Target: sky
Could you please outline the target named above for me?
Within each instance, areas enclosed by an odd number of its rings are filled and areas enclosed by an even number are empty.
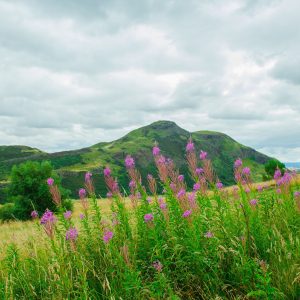
[[[81,148],[103,141],[111,141],[120,137],[132,130],[159,120],[172,120],[188,131],[211,130],[223,132],[244,144],[284,161],[300,161],[300,0],[200,0],[126,0],[0,0],[0,145],[23,144],[51,152]]]

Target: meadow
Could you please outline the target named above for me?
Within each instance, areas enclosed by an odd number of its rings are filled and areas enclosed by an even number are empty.
[[[58,208],[57,214],[47,210],[41,217],[33,210],[32,215],[33,220],[28,222],[13,222],[1,225],[0,240],[0,299],[300,299],[300,189],[299,178],[295,173],[275,171],[274,181],[258,184],[252,182],[252,170],[238,157],[232,168],[237,185],[226,189],[214,171],[208,154],[203,151],[198,154],[191,140],[186,147],[186,161],[191,178],[194,182],[192,191],[187,191],[186,178],[179,173],[173,161],[164,157],[156,144],[153,149],[153,156],[158,174],[149,174],[146,182],[142,182],[133,157],[127,156],[125,161],[130,191],[129,195],[125,194],[108,165],[103,171],[107,189],[107,198],[98,200],[95,191],[96,182],[91,173],[86,172],[84,187],[79,189],[79,199],[76,203],[74,211],[64,211],[61,207],[60,192],[52,178],[48,179],[49,189]],[[160,196],[157,191],[161,185],[164,193]]]

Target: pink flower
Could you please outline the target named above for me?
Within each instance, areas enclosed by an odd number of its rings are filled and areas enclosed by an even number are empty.
[[[276,191],[277,194],[281,194],[281,189],[278,188]]]
[[[130,169],[134,167],[135,166],[135,162],[133,158],[129,155],[127,155],[125,159],[125,165],[127,169]]]
[[[191,210],[187,210],[183,213],[182,217],[186,218],[190,216],[192,212]]]
[[[86,190],[82,188],[79,190],[79,197],[81,198],[85,198],[86,196]]]
[[[147,177],[148,180],[152,180],[153,178],[154,177],[150,174],[148,174]]]
[[[251,206],[256,206],[258,204],[258,200],[256,199],[251,199],[253,200],[249,200],[251,201],[249,202]]]
[[[193,186],[193,190],[196,191],[200,190],[200,186],[201,187],[199,182],[195,183]]]
[[[257,191],[260,192],[264,191],[263,190],[263,186],[259,185],[257,187]]]
[[[75,227],[71,227],[66,233],[66,240],[76,241],[74,240],[76,240],[78,236],[78,232],[76,228]]]
[[[149,213],[150,214],[145,214],[144,217],[144,221],[147,223],[153,221],[154,217],[153,214]]]
[[[216,186],[218,189],[222,189],[223,188],[223,184],[221,182],[217,182]]]
[[[47,180],[47,184],[50,186],[52,186],[54,183],[54,179],[52,178],[48,178]]]
[[[79,216],[81,220],[83,220],[85,216],[83,216],[85,215],[81,213]]]
[[[71,219],[72,213],[71,211],[66,211],[64,214],[64,218],[68,220],[69,219]]]
[[[245,191],[246,193],[250,193],[252,191],[247,187],[246,186]]]
[[[280,169],[277,168],[274,173],[274,179],[276,180],[280,178],[282,174],[281,173]]]
[[[239,157],[234,163],[234,167],[237,168],[241,166],[242,166],[243,163],[241,159]]]
[[[110,198],[114,195],[110,192],[109,192],[106,194],[107,198]]]
[[[152,201],[153,200],[149,197],[147,198],[147,202],[150,204]]]
[[[249,167],[245,167],[244,169],[243,167],[242,174],[246,175],[250,175],[251,171]]]
[[[184,180],[184,175],[179,175],[178,177],[178,181],[181,182],[185,181]]]
[[[201,150],[200,153],[199,157],[200,157],[201,160],[205,160],[207,157],[207,152]]]
[[[111,175],[111,171],[109,167],[106,167],[103,172],[104,176],[107,177]]]
[[[159,260],[155,261],[154,260],[153,264],[152,264],[155,269],[159,272],[161,272],[163,267],[163,266]]]
[[[136,184],[134,180],[131,180],[129,184],[130,189],[131,188],[135,188],[136,186]]]
[[[204,237],[209,238],[213,238],[214,236],[215,235],[211,232],[209,231],[205,233]]]
[[[153,156],[158,156],[160,153],[160,148],[158,146],[154,146],[152,150]]]
[[[180,189],[177,195],[178,198],[183,198],[181,197],[185,196],[186,192],[185,189]]]
[[[196,168],[196,175],[198,175],[198,176],[202,174],[204,171],[202,168]]]
[[[194,151],[195,147],[194,149],[194,145],[192,141],[190,139],[188,143],[186,146],[186,152],[190,152]]]
[[[163,210],[167,208],[167,204],[164,202],[163,201],[160,205],[160,209],[162,209]]]
[[[114,234],[113,233],[112,231],[106,231],[103,236],[103,240],[105,244],[106,242],[106,244],[112,239]]]
[[[175,183],[171,182],[170,185],[171,190],[174,191],[175,191],[176,187]]]
[[[299,196],[300,198],[300,191],[296,191],[294,194],[294,197],[298,198]]]
[[[48,210],[46,210],[46,211],[43,215],[40,222],[42,224],[50,223],[52,224],[56,223],[57,220],[52,211]]]
[[[31,212],[31,217],[34,219],[38,217],[38,212],[34,210],[34,211]]]
[[[88,172],[85,174],[85,180],[86,182],[90,181],[91,177],[92,177],[92,173]]]

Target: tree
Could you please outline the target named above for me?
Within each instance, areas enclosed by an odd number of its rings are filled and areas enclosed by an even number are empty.
[[[39,162],[28,161],[28,162],[13,167],[11,174],[11,182],[8,191],[8,196],[14,204],[14,217],[20,219],[29,219],[32,210],[36,210],[40,215],[47,209],[54,211],[58,209],[53,202],[47,183],[47,179],[52,176],[55,180],[55,182],[58,186],[62,196],[62,204],[66,209],[70,209],[72,205],[71,201],[66,200],[68,195],[68,191],[62,188],[58,176],[53,173],[53,169],[51,163],[47,161]]]
[[[285,165],[281,162],[275,159],[270,159],[265,165],[265,170],[267,174],[269,177],[273,177],[274,175],[274,173],[277,168],[280,169],[281,172],[284,172],[285,168]]]

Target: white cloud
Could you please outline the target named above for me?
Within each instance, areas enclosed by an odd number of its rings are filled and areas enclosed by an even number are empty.
[[[83,147],[102,141],[108,141],[119,137],[131,129],[161,119],[168,119],[191,131],[204,129],[222,131],[241,142],[284,160],[300,160],[299,150],[300,146],[299,137],[300,88],[299,69],[300,40],[298,36],[300,3],[296,0],[229,0],[225,5],[223,1],[173,1],[103,1],[89,0],[82,2],[78,1],[0,0],[0,144],[24,144],[52,151]]]

